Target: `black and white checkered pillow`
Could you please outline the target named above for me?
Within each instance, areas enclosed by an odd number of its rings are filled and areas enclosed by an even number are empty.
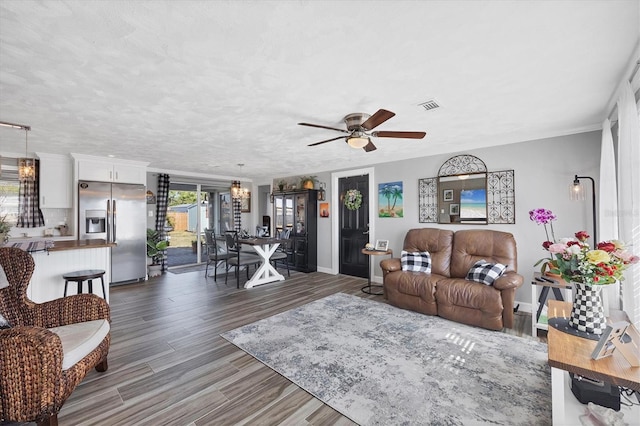
[[[494,281],[502,275],[508,266],[498,263],[493,264],[485,261],[486,260],[480,260],[475,263],[468,272],[466,279],[488,285],[493,285]]]
[[[401,255],[401,259],[402,271],[411,271],[420,272],[431,273],[431,258],[429,252],[409,252],[402,249]]]

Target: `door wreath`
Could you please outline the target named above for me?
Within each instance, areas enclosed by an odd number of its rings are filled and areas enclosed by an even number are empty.
[[[362,195],[360,191],[356,189],[350,189],[345,193],[344,202],[345,207],[350,210],[357,210],[361,207],[362,201]]]

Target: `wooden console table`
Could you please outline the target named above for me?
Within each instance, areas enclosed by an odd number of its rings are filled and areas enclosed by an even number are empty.
[[[612,356],[598,360],[592,360],[591,355],[598,341],[578,337],[565,333],[550,326],[548,330],[548,362],[551,367],[553,425],[573,425],[580,424],[579,416],[584,414],[586,407],[577,400],[570,390],[570,380],[568,372],[603,381],[640,392],[640,368],[633,368],[617,350]],[[569,318],[573,304],[568,302],[549,300],[548,318],[561,317]],[[640,406],[630,407],[624,406],[620,409],[624,414],[626,422],[631,424],[640,418]],[[612,311],[608,322],[624,320],[627,316],[621,311]]]

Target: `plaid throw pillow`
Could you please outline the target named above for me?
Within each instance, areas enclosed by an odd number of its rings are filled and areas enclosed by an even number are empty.
[[[402,249],[401,255],[401,259],[402,271],[409,271],[431,273],[431,258],[429,252],[409,252]]]
[[[480,260],[473,265],[467,275],[465,279],[489,285],[493,285],[494,281],[502,275],[506,269],[508,265],[504,265],[499,263],[494,264],[486,262],[485,260]]]

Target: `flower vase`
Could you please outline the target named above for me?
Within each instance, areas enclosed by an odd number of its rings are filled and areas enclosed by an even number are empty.
[[[569,325],[578,331],[601,335],[606,327],[606,321],[604,313],[604,309],[600,293],[603,286],[599,285],[586,285],[582,283],[575,282],[571,282],[572,287],[575,288],[573,305],[570,317]]]

